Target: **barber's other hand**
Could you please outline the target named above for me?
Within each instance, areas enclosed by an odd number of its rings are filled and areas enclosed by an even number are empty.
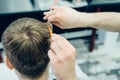
[[[50,62],[52,66],[53,72],[54,72],[57,79],[58,80],[77,80],[76,74],[75,71],[75,63],[76,51],[75,49],[66,39],[59,35],[55,34],[53,34],[52,37],[51,50],[48,51],[48,55],[50,59]]]
[[[48,21],[49,21],[55,25],[61,28],[72,28],[77,25],[78,18],[79,14],[79,12],[71,8],[67,7],[62,7],[54,6],[50,8],[52,9],[48,12],[44,12],[44,16],[45,14],[44,19],[48,19]]]

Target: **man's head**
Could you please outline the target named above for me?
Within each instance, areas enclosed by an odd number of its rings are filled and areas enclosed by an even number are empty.
[[[47,67],[48,63],[49,63],[49,59],[47,55],[48,49],[49,51],[50,43],[50,33],[48,29],[48,27],[46,23],[43,23],[35,19],[29,18],[23,18],[19,19],[10,24],[6,30],[4,32],[2,36],[2,42],[4,49],[5,52],[10,62],[9,61],[8,65],[10,68],[14,67],[19,73],[25,76],[33,78],[40,77],[43,73]],[[9,65],[10,63],[11,65],[11,66]]]

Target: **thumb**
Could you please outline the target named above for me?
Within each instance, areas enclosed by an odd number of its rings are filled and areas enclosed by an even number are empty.
[[[48,57],[49,57],[51,62],[53,62],[55,57],[55,53],[51,50],[49,50],[48,53]]]

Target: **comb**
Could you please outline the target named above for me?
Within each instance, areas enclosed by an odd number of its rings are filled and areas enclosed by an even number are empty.
[[[47,22],[49,33],[50,31],[50,36],[52,36],[52,32],[53,28],[52,24],[49,22]]]

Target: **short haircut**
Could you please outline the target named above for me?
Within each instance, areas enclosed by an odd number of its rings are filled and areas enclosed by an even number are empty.
[[[19,73],[28,77],[34,78],[39,77],[41,76],[47,67],[48,63],[49,63],[49,59],[47,53],[50,47],[50,34],[48,28],[47,23],[39,22],[41,21],[31,18],[21,18],[17,20],[16,20],[10,24],[6,30],[4,32],[2,36],[2,42],[4,49],[5,52],[9,59],[11,63]]]

